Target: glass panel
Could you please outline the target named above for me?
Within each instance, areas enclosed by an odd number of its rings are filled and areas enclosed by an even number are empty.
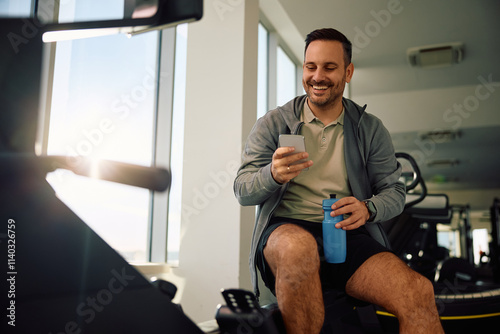
[[[445,248],[449,250],[449,257],[461,257],[460,244],[460,233],[457,231],[451,230],[453,231],[438,231],[437,235],[437,239],[438,245]]]
[[[65,23],[85,21],[111,20],[122,19],[123,17],[124,7],[123,0],[113,0],[101,1],[97,0],[83,1],[78,1],[75,0],[71,1],[64,1],[59,4],[59,14],[58,23]]]
[[[296,66],[280,46],[277,51],[277,105],[279,106],[284,104],[292,99],[296,96]]]
[[[115,160],[149,166],[152,160],[157,70],[157,56],[158,32],[151,32],[128,38],[123,35],[116,35],[57,43],[48,145],[48,155],[67,155],[70,163],[78,164],[77,154],[89,158]],[[148,190],[80,177],[61,169],[46,176],[61,200],[65,203],[105,240],[129,261],[142,262],[149,260],[148,239],[150,224],[150,195]]]
[[[181,226],[181,210],[182,188],[183,151],[184,131],[185,92],[186,82],[186,67],[187,45],[187,37],[188,33],[187,24],[183,24],[176,27],[176,46],[175,50],[174,91],[172,129],[171,158],[171,162],[170,166],[172,174],[172,180],[170,189],[168,223],[167,262],[173,264],[178,264],[181,234],[180,230]]]
[[[31,4],[32,0],[0,0],[0,17],[29,17],[31,13]]]
[[[480,265],[483,257],[486,255],[490,254],[489,247],[489,239],[490,239],[488,231],[485,227],[484,229],[473,229],[473,246],[474,262],[476,265]]]
[[[269,57],[268,46],[269,38],[268,32],[265,27],[261,24],[259,24],[258,33],[258,70],[257,113],[258,118],[263,116],[268,110],[268,55]]]
[[[42,23],[67,23],[95,21],[102,21],[117,20],[133,18],[146,18],[154,16],[158,9],[158,0],[108,0],[104,1],[100,0],[67,0],[63,1],[57,0],[39,0],[36,10],[37,16]],[[50,18],[55,6],[59,8],[59,15],[56,21]]]

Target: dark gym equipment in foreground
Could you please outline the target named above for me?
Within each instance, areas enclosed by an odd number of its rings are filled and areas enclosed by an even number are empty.
[[[0,19],[0,222],[0,251],[2,255],[1,291],[0,306],[4,311],[1,333],[203,333],[171,300],[173,296],[160,283],[152,284],[104,241],[65,205],[57,197],[45,178],[47,173],[57,168],[65,168],[81,175],[89,175],[89,162],[82,159],[76,163],[63,157],[36,156],[34,152],[39,106],[42,56],[42,34],[49,30],[56,30],[57,25],[44,25],[34,18]],[[104,163],[111,172],[101,176],[106,180],[161,191],[168,189],[171,176],[166,168],[145,167],[109,161]],[[202,0],[167,1],[157,1],[157,15],[137,21],[132,19],[125,22],[129,26],[139,23],[143,27],[153,27],[201,18],[203,6]],[[93,23],[81,23],[76,29],[91,28]]]

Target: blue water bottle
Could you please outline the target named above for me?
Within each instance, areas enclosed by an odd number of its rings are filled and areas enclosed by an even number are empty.
[[[346,256],[346,231],[342,229],[336,229],[335,224],[343,220],[343,215],[333,217],[329,214],[333,211],[331,207],[337,200],[335,194],[331,194],[329,199],[323,200],[324,219],[322,224],[323,236],[323,241],[325,258],[328,263],[341,263],[345,262]]]

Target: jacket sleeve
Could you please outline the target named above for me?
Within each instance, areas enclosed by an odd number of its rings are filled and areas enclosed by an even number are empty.
[[[248,138],[243,151],[242,158],[242,163],[237,173],[233,186],[235,195],[241,205],[258,205],[262,203],[274,193],[284,186],[275,181],[271,174],[271,167],[272,157],[277,147],[277,138],[274,132],[269,130],[269,118],[263,117],[256,122]]]
[[[406,193],[404,184],[400,181],[401,171],[401,166],[395,157],[395,153],[391,138],[389,133],[380,120],[376,119],[376,126],[373,127],[374,130],[368,151],[364,153],[366,157],[366,168],[373,196],[371,199],[377,209],[377,214],[374,221],[377,222],[388,220],[400,214],[404,207]]]

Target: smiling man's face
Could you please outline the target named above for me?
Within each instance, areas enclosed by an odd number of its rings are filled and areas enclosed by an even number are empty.
[[[337,41],[321,40],[317,40],[310,43],[306,51],[303,67],[303,77],[302,81],[304,89],[311,103],[315,106],[322,109],[327,109],[334,106],[341,101],[346,82],[350,82],[353,72],[353,67],[352,63],[346,67],[344,63],[344,51],[341,43]]]

